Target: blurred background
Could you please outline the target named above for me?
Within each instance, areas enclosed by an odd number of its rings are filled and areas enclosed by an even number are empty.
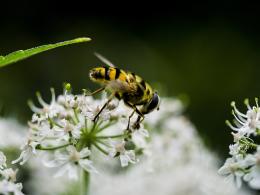
[[[250,4],[244,5],[224,4],[232,9],[224,9],[220,3],[214,4],[188,6],[175,4],[170,6],[153,5],[153,8],[132,3],[123,5],[120,10],[115,3],[101,6],[101,2],[73,2],[60,4],[20,1],[6,6],[2,4],[0,35],[0,54],[4,55],[15,50],[29,48],[43,44],[57,42],[83,36],[92,37],[92,42],[56,49],[36,56],[0,70],[0,101],[3,115],[15,117],[24,124],[30,119],[31,112],[26,103],[28,99],[35,99],[35,92],[40,91],[46,99],[50,100],[49,88],[54,86],[58,94],[62,92],[62,83],[66,81],[71,83],[75,93],[80,93],[82,88],[94,89],[99,88],[88,79],[88,72],[91,68],[101,64],[92,52],[98,52],[105,56],[120,68],[130,70],[141,76],[155,87],[164,96],[184,97],[188,104],[186,114],[196,126],[207,145],[224,159],[228,154],[228,146],[232,141],[229,128],[224,123],[225,119],[232,119],[230,103],[233,99],[244,112],[243,98],[253,98],[259,96],[260,86],[258,82],[260,70],[260,31],[258,6]]]

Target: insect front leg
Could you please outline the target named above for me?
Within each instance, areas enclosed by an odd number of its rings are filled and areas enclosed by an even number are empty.
[[[132,116],[134,115],[135,111],[134,109],[133,111],[129,117],[128,120],[127,130],[131,129],[130,128],[130,121]]]
[[[107,101],[100,110],[94,118],[93,121],[96,122],[96,120],[97,120],[99,116],[102,112],[112,100],[114,98],[114,94],[111,94]]]
[[[139,115],[135,123],[134,122],[134,127],[135,129],[139,129],[140,128],[140,124],[144,119],[144,115],[141,116]]]
[[[134,109],[133,110],[133,111],[129,117],[128,121],[127,130],[131,129],[130,128],[130,121],[135,112],[140,116],[137,117],[140,118],[139,117],[144,118],[144,116],[141,112],[136,106],[129,103],[130,102],[125,102],[125,104]],[[136,123],[135,122],[134,129],[136,127]],[[141,119],[136,119],[139,121]]]

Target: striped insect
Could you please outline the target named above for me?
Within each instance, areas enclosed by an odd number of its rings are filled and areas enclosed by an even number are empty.
[[[95,53],[95,54],[101,61],[108,66],[97,67],[90,70],[89,76],[92,81],[98,83],[103,87],[91,93],[90,95],[96,94],[104,90],[107,90],[111,92],[111,94],[106,102],[95,117],[94,120],[95,122],[97,120],[99,115],[110,102],[114,97],[120,100],[123,100],[125,104],[133,109],[133,111],[128,118],[128,122],[127,129],[131,128],[130,127],[130,121],[134,114],[134,113],[138,113],[138,118],[134,124],[134,128],[139,128],[140,124],[144,119],[144,115],[149,113],[156,109],[159,109],[159,104],[160,100],[159,96],[156,91],[153,90],[152,87],[139,76],[132,72],[127,71],[120,69],[116,67],[109,61],[105,58],[99,54]]]

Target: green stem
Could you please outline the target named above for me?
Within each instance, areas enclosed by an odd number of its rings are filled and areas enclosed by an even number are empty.
[[[75,108],[73,109],[75,118],[77,123],[79,123],[79,118],[78,117],[77,110]]]
[[[96,142],[101,144],[107,147],[111,147],[108,143],[104,143],[106,142],[101,139],[96,139]]]
[[[85,119],[85,129],[87,133],[88,131],[87,124],[88,122],[86,116]]]
[[[89,193],[90,176],[89,172],[88,172],[84,170],[82,170],[81,177],[81,190],[80,195],[88,195]]]
[[[36,149],[41,150],[54,150],[66,147],[67,146],[71,145],[70,142],[69,144],[61,145],[62,146],[48,147],[44,147],[40,145],[38,145],[37,144]]]
[[[65,128],[63,126],[57,123],[53,120],[50,118],[48,118],[49,124],[50,122],[51,127],[56,126],[60,127],[61,128]]]
[[[93,142],[93,145],[99,150],[106,155],[108,155],[108,152],[106,151],[97,144],[98,143]]]
[[[97,121],[96,123],[95,121],[90,131],[90,133],[93,133],[94,132],[97,125]]]
[[[99,128],[95,133],[97,134],[110,126],[113,126],[111,125],[115,124],[115,122],[111,122],[107,124],[102,127]]]
[[[120,134],[118,135],[104,136],[96,136],[97,139],[102,139],[115,138],[119,138],[126,137],[126,135],[124,134]]]

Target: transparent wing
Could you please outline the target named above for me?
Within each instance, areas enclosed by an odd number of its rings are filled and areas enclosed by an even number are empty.
[[[103,56],[100,54],[95,52],[94,55],[101,61],[107,65],[111,67],[117,67],[115,65]]]
[[[130,84],[124,81],[118,80],[113,80],[109,82],[108,86],[113,89],[117,91],[124,92],[133,93],[137,90],[137,86],[136,83],[132,83]]]

